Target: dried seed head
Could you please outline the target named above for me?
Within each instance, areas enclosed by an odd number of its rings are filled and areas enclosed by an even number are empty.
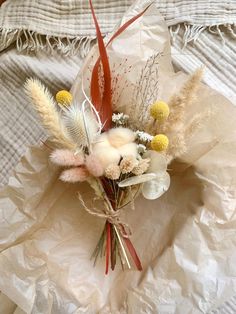
[[[105,171],[105,177],[112,180],[116,180],[119,179],[121,172],[119,166],[115,164],[112,164],[108,166]]]
[[[126,156],[121,160],[120,167],[121,173],[124,174],[132,172],[132,171],[138,164],[138,162],[136,158],[132,156]]]

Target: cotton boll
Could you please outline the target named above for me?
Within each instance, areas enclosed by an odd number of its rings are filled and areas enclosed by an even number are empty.
[[[78,182],[82,182],[86,180],[89,176],[89,174],[86,168],[82,167],[75,167],[77,168],[73,168],[66,170],[63,171],[60,176],[60,179],[65,182],[75,183]]]
[[[118,150],[120,154],[122,157],[127,156],[132,156],[136,158],[138,154],[137,149],[137,144],[135,143],[129,143],[127,144],[122,146],[118,148]]]
[[[103,167],[104,171],[110,164],[118,164],[121,156],[120,155],[117,149],[114,148],[110,146],[111,147],[98,148],[93,150],[93,155],[97,157],[101,163]]]
[[[96,149],[94,150],[102,148],[106,147],[110,147],[111,146],[108,140],[108,138],[107,133],[103,133],[97,137],[94,143],[93,148],[94,149]]]
[[[110,143],[112,146],[117,148],[128,143],[134,142],[135,138],[135,135],[133,131],[129,129],[121,127],[117,127],[119,128],[114,128],[109,131],[108,134],[108,139]]]

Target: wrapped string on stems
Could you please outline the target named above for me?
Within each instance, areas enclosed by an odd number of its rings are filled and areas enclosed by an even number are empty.
[[[131,264],[126,250],[128,250],[138,270],[142,271],[142,266],[135,249],[129,238],[131,234],[129,226],[120,220],[120,208],[117,206],[124,203],[119,194],[120,189],[117,182],[112,182],[112,188],[109,187],[110,181],[103,177],[103,179],[97,178],[94,181],[93,185],[97,185],[95,189],[100,191],[99,195],[105,203],[102,212],[92,207],[86,205],[80,193],[78,193],[79,200],[87,212],[95,216],[106,219],[105,225],[97,245],[91,257],[94,258],[94,262],[96,263],[98,255],[102,256],[103,249],[105,246],[106,261],[105,274],[108,274],[109,268],[109,259],[111,262],[111,269],[114,270],[116,262],[116,255],[118,254],[121,262],[122,268],[127,265],[128,269],[131,269]],[[89,135],[88,124],[86,120],[85,109],[86,102],[88,102],[90,109],[94,112],[101,129],[101,122],[100,117],[92,102],[91,102],[84,89],[83,78],[82,80],[82,91],[85,98],[82,104],[82,108],[84,125],[87,136],[87,144],[88,154],[92,154],[92,147]]]

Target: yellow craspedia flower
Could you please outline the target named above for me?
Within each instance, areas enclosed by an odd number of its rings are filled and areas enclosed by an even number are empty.
[[[169,106],[163,101],[158,101],[151,105],[150,109],[150,113],[151,115],[155,120],[162,121],[168,118],[170,110],[169,111]]]
[[[155,136],[154,136],[151,142],[151,146],[152,150],[154,150],[160,152],[167,150],[169,144],[169,140],[167,136],[163,134],[159,134]]]
[[[57,92],[56,96],[56,100],[59,104],[63,105],[68,106],[70,105],[72,101],[72,97],[71,93],[65,90],[60,90],[62,91]]]

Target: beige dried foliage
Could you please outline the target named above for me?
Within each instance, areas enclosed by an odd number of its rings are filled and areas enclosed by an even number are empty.
[[[48,130],[53,137],[53,141],[62,146],[69,149],[75,149],[76,147],[74,143],[67,138],[63,125],[61,124],[60,117],[56,109],[56,104],[55,104],[52,96],[45,86],[37,79],[28,79],[25,84],[25,89],[26,93],[31,100],[32,103],[39,114],[41,118],[43,126]]]

